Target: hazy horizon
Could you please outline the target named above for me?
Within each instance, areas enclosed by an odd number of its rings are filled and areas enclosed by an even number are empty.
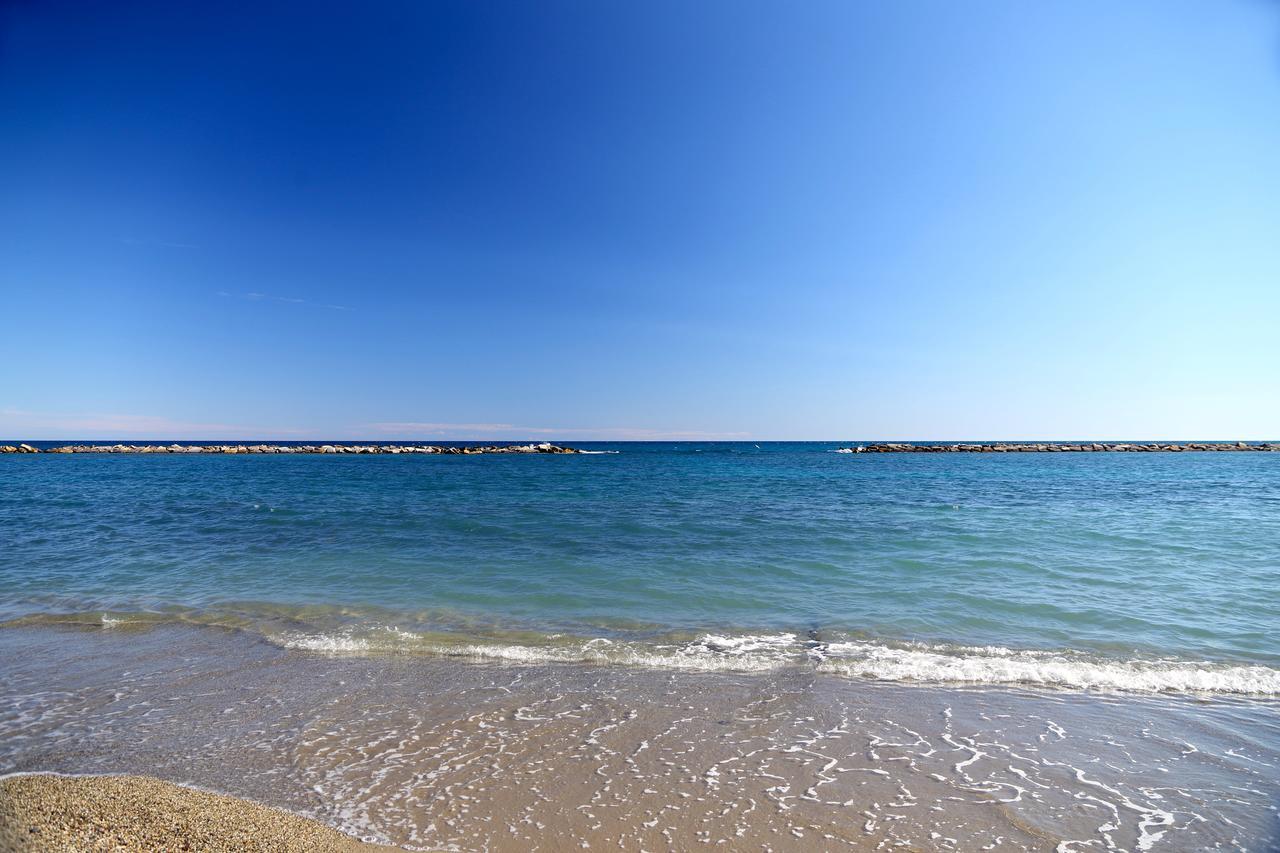
[[[175,443],[190,444],[323,444],[327,443],[392,445],[400,443],[500,443],[607,444],[683,443],[797,444],[816,443],[873,444],[903,442],[911,444],[1024,443],[1049,444],[1132,443],[1269,443],[1275,439],[1267,437],[1233,437],[1229,438],[1104,436],[1066,437],[1012,437],[996,438],[975,436],[926,438],[904,438],[895,436],[810,438],[806,439],[729,437],[714,438],[698,435],[679,437],[566,437],[565,433],[536,434],[513,432],[481,436],[326,436],[284,437],[254,436],[235,437],[109,436],[67,436],[51,438],[0,438],[0,444],[22,441],[45,444],[86,442],[96,444],[126,443],[135,445]]]

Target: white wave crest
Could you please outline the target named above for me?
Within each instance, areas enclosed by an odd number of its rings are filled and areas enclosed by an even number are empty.
[[[960,683],[986,685],[1027,685],[1089,690],[1280,695],[1280,670],[1258,665],[1231,665],[1207,662],[1133,659],[1107,660],[1082,655],[991,647],[935,648],[922,645],[904,648],[872,643],[831,643],[826,649],[817,670],[841,676],[893,681]]]
[[[670,644],[617,641],[603,638],[547,644],[527,644],[492,641],[442,641],[438,635],[424,635],[396,628],[386,628],[362,634],[295,634],[275,639],[286,648],[333,654],[363,654],[393,652],[528,664],[548,663],[618,665],[682,671],[765,672],[787,667],[813,667],[817,672],[846,678],[898,682],[1018,686],[1151,693],[1196,693],[1280,696],[1280,670],[1258,665],[1143,659],[1112,660],[1071,652],[1021,650],[998,647],[932,646],[920,643],[897,645],[861,641],[828,643],[790,633],[738,635],[706,634],[695,640]]]
[[[279,644],[287,648],[318,652],[339,653],[357,653],[373,651],[372,645],[366,640],[348,636],[332,635],[293,635],[278,639]]]
[[[523,663],[576,663],[617,664],[665,669],[708,671],[766,671],[792,662],[796,638],[794,634],[731,636],[706,635],[692,642],[668,645],[620,642],[597,638],[578,643],[534,645],[493,642],[442,642],[394,626],[360,636],[351,633],[323,634],[291,634],[273,638],[281,647],[332,654],[364,654],[378,652],[402,652]]]
[[[707,652],[733,656],[760,653],[794,652],[799,641],[793,632],[767,635],[753,635],[725,636],[708,634],[686,647],[686,653],[698,654],[700,650]]]

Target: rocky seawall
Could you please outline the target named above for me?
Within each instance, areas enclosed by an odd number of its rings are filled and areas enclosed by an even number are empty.
[[[919,444],[897,443],[879,443],[840,448],[835,452],[844,453],[983,453],[1040,452],[1238,452],[1280,451],[1280,443],[1250,443],[1246,442],[1224,443],[1191,442],[1167,443],[1162,442],[1140,443],[1067,443],[1053,442],[1049,443],[967,443],[949,444],[937,443]]]
[[[0,446],[0,453],[36,453],[57,454],[80,453],[155,454],[416,454],[466,455],[485,454],[563,454],[582,453],[579,449],[546,443],[518,445],[498,445],[470,446],[401,444],[383,445],[324,445],[228,444],[192,445],[179,444],[159,445],[121,444],[107,445],[63,445],[42,450],[26,443]]]

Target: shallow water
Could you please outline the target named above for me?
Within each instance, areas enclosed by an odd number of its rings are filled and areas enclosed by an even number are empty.
[[[1273,700],[900,685],[835,678],[800,667],[753,674],[701,673],[565,664],[480,664],[420,656],[330,657],[282,649],[237,631],[169,625],[129,632],[63,628],[19,628],[0,632],[0,771],[142,772],[251,798],[307,814],[364,837],[429,849],[513,851],[594,848],[644,850],[713,848],[809,851],[817,849],[1016,850],[1273,850],[1280,841],[1280,704]]]
[[[691,670],[764,670],[806,663],[821,672],[853,678],[1278,695],[1280,688],[1280,457],[1273,454],[1037,454],[853,455],[832,453],[839,444],[657,444],[589,445],[598,455],[517,457],[332,456],[0,456],[0,619],[105,623],[176,621],[235,626],[289,647],[352,653],[403,651],[529,661],[588,661]]]

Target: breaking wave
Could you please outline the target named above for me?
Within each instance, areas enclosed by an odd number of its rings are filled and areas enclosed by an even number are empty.
[[[89,628],[146,630],[165,624],[181,624],[248,632],[282,648],[329,655],[410,654],[518,664],[566,664],[617,665],[681,671],[761,673],[786,669],[804,669],[830,676],[859,680],[979,686],[1009,686],[1145,693],[1227,694],[1266,697],[1280,696],[1280,669],[1259,664],[1138,657],[1117,658],[1073,650],[1037,650],[854,638],[838,632],[707,633],[619,634],[611,637],[484,629],[454,625],[442,630],[411,630],[363,611],[296,610],[265,606],[218,610],[173,609],[160,612],[96,612],[30,615],[0,623],[0,627],[67,625]]]
[[[853,678],[869,678],[881,680],[1051,687],[1074,689],[1156,693],[1165,692],[1280,696],[1280,670],[1258,665],[1225,664],[1220,662],[1149,659],[1109,659],[1080,653],[1009,649],[1001,647],[901,646],[863,642],[832,644],[829,655],[817,665],[820,671]]]
[[[866,641],[822,642],[794,634],[704,635],[687,643],[638,643],[605,639],[539,644],[515,644],[462,640],[443,641],[389,628],[380,635],[290,635],[274,640],[287,648],[337,654],[397,652],[523,663],[579,663],[624,665],[690,671],[765,672],[791,667],[810,667],[821,673],[845,678],[897,682],[1034,687],[1149,693],[1193,693],[1280,696],[1280,670],[1265,666],[1155,659],[1109,659],[1083,653],[921,644],[896,644]]]

